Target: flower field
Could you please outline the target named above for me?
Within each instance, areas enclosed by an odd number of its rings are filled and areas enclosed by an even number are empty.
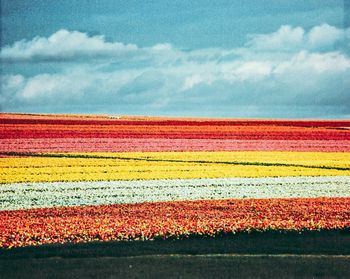
[[[66,115],[33,115],[0,114],[0,248],[7,248],[57,243],[100,241],[148,240],[158,238],[184,238],[196,235],[212,237],[230,233],[271,230],[275,231],[350,230],[350,121],[311,121],[187,119]]]

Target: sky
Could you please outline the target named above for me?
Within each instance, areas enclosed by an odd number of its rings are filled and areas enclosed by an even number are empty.
[[[257,0],[246,1],[230,0],[172,0],[125,1],[113,0],[1,0],[1,78],[0,111],[7,112],[52,113],[82,113],[122,115],[152,115],[247,118],[304,118],[339,119],[350,118],[350,0],[315,0],[303,1]]]

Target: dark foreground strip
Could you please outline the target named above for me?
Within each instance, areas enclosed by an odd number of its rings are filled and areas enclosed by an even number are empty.
[[[57,258],[35,259],[4,260],[0,262],[0,270],[1,278],[60,278],[65,279],[78,278],[151,278],[270,278],[350,278],[350,258],[346,256],[288,256],[275,256],[265,255],[252,257],[244,255],[218,256],[195,256],[173,255],[165,255],[163,256],[123,257],[115,258],[111,257],[93,258]]]
[[[319,232],[286,233],[272,232],[228,235],[216,238],[207,238],[201,237],[179,240],[167,240],[76,244],[54,245],[20,248],[0,251],[0,278],[104,278],[350,278],[350,232],[340,231],[323,231]]]
[[[275,231],[228,234],[214,237],[195,236],[183,239],[158,239],[151,241],[126,241],[96,242],[73,244],[55,244],[17,248],[6,250],[0,250],[0,261],[4,259],[37,258],[49,258],[53,257],[70,258],[113,257],[123,257],[153,255],[170,255],[174,254],[195,255],[218,254],[254,254],[258,255],[265,254],[273,255],[284,254],[307,255],[350,255],[350,230],[333,230],[325,231],[283,232],[279,232]]]

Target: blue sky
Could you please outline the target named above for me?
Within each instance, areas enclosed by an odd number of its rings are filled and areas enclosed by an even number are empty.
[[[0,106],[1,111],[70,113],[99,113],[145,115],[201,116],[222,117],[307,118],[350,118],[350,105],[349,10],[349,2],[333,0],[293,1],[262,0],[250,1],[165,1],[72,0],[68,1],[20,0],[1,0],[1,83]]]

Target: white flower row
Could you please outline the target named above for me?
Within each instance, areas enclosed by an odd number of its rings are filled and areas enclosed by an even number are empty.
[[[248,198],[294,198],[301,197],[305,198],[326,197],[350,197],[350,176],[331,176],[329,177],[287,177],[265,178],[240,178],[218,179],[187,179],[165,180],[121,181],[79,182],[28,183],[4,184],[0,185],[0,210],[9,210],[48,207],[84,205],[92,205],[164,201],[185,200],[218,199],[233,198],[237,199]]]

